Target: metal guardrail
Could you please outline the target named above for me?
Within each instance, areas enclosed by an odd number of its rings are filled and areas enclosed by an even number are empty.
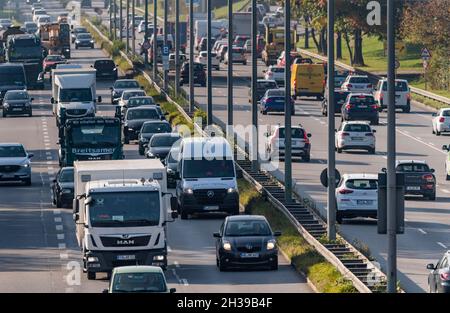
[[[450,106],[450,99],[415,87],[410,87],[411,91],[416,94],[433,100],[439,102],[443,103]],[[334,63],[339,67],[353,72],[361,74],[366,75],[370,78],[377,81],[383,77],[360,69],[357,69],[344,63],[338,61]],[[303,54],[326,62],[327,61],[327,57],[322,56],[316,53],[311,52],[303,49],[297,48],[298,51]]]
[[[267,195],[270,202],[285,215],[298,231],[305,239],[312,246],[345,277],[350,280],[358,291],[362,293],[371,293],[372,291],[346,267],[336,255],[335,255],[307,231],[282,203],[277,199],[246,171],[244,169],[244,177],[257,188],[257,190]],[[175,105],[179,111],[188,121],[192,122],[197,131],[202,134],[207,135],[200,126],[194,123],[191,118],[180,105],[176,102],[160,87],[152,79],[145,71],[139,71],[157,91],[163,94],[169,102]],[[368,269],[373,270],[380,277],[385,277],[385,274],[378,269],[364,256],[342,238],[338,238],[349,248],[352,253],[356,255],[358,259],[363,260],[368,265]],[[99,34],[102,39],[111,43],[111,41],[98,30],[90,21],[86,20],[93,29]],[[121,52],[122,57],[129,63],[133,64],[125,53]],[[236,147],[240,152],[246,154],[246,152],[240,148]],[[242,169],[241,165],[237,163],[238,167]]]

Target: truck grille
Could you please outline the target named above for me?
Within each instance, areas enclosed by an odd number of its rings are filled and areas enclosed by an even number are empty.
[[[0,165],[0,172],[5,173],[12,173],[17,171],[21,168],[20,167],[19,165]]]
[[[244,246],[240,247],[237,247],[237,250],[240,252],[245,252],[249,253],[253,252],[257,252],[261,251],[261,247],[259,246],[253,246],[249,248]]]
[[[121,261],[112,261],[112,263],[113,267],[128,266],[139,265],[139,264],[138,260],[125,260]]]
[[[125,239],[124,239],[120,237],[100,237],[102,243],[104,247],[127,247],[144,246],[148,245],[151,236],[147,235],[148,236],[142,236],[132,237]]]
[[[66,114],[69,115],[74,116],[85,115],[87,110],[85,109],[68,109],[67,111],[66,109]]]
[[[95,155],[91,155],[85,154],[87,155],[81,154],[77,154],[76,156],[76,160],[81,161],[98,160],[110,160],[112,159],[112,155],[111,154]]]
[[[225,197],[227,192],[226,189],[203,189],[201,190],[194,190],[194,196],[198,204],[208,205],[209,204],[218,204],[223,203]]]

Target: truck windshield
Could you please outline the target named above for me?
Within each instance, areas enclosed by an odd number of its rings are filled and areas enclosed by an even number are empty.
[[[26,85],[24,72],[23,71],[19,71],[18,68],[14,68],[15,72],[11,72],[10,70],[6,70],[4,71],[0,67],[0,86],[11,85],[20,86],[24,86]]]
[[[26,45],[22,43],[19,42],[21,41],[16,41],[16,43],[13,50],[9,50],[8,56],[10,61],[18,60],[23,59],[41,59],[42,57],[42,49],[39,44],[38,46],[34,45]]]
[[[60,89],[60,93],[59,98],[60,102],[87,102],[92,101],[92,93],[90,88],[79,88],[77,89]]]
[[[208,159],[197,160],[184,160],[183,165],[183,178],[209,178],[230,177],[234,177],[234,165],[232,160],[206,160]]]
[[[93,146],[101,145],[102,146],[114,146],[118,145],[120,140],[119,133],[117,125],[94,124],[94,125],[88,124],[90,125],[75,125],[71,128],[70,137],[71,144],[75,147],[86,146],[86,145]]]
[[[159,192],[155,191],[147,191],[143,192],[116,192],[112,193],[106,192],[100,192],[91,194],[92,199],[89,205],[89,210],[90,222],[92,227],[112,227],[155,226],[159,224],[160,218],[160,199]]]

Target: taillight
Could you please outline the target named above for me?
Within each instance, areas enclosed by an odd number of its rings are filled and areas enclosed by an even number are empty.
[[[411,99],[411,95],[409,92],[406,96],[407,100],[410,101]]]
[[[341,135],[341,139],[342,138],[350,135],[349,134],[349,133],[344,132],[342,133],[341,133],[340,137]]]
[[[347,88],[352,88],[352,85],[351,84],[347,84]]]
[[[309,144],[310,142],[308,137],[307,136],[306,132],[304,132],[304,140],[305,144]]]
[[[372,88],[372,84],[368,84],[367,87],[368,88]]]
[[[376,104],[372,104],[374,105],[371,105],[371,108],[378,110],[379,108],[380,107]]]
[[[351,110],[349,109],[353,108],[353,105],[349,104],[348,103],[345,107],[346,110]]]
[[[364,136],[373,137],[374,136],[373,133],[366,133],[366,135]]]
[[[294,85],[295,88],[297,86],[297,82],[295,78],[293,83]]]
[[[345,189],[340,189],[339,192],[341,194],[349,194],[353,193],[353,190]]]
[[[440,124],[441,123],[445,122],[445,118],[444,117],[440,117],[439,120]]]
[[[441,273],[440,278],[441,276],[441,279],[446,281],[450,281],[450,273]]]
[[[422,179],[428,182],[434,182],[434,178],[433,175],[429,174],[426,174],[422,176]]]
[[[383,100],[383,93],[380,93],[379,96],[379,100]]]

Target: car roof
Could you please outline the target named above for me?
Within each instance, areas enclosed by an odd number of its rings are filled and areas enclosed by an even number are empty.
[[[156,123],[160,124],[162,123],[171,125],[170,124],[168,121],[164,120],[148,120],[150,121],[146,121],[142,124],[144,125],[147,124],[151,124]]]
[[[149,266],[138,265],[134,266],[123,266],[114,268],[114,272],[115,274],[132,273],[138,273],[136,272],[143,273],[159,273],[163,274],[161,267],[157,266]]]
[[[126,93],[131,93],[139,91],[140,92],[145,92],[144,90],[136,88],[137,89],[128,89],[123,91],[124,95]]]
[[[370,123],[365,121],[344,121],[343,123],[344,125],[355,124],[366,125],[370,126]]]
[[[172,137],[181,138],[181,135],[179,133],[173,132],[169,132],[171,133],[158,133],[154,135],[153,135],[152,139],[156,137],[156,138],[159,137]]]
[[[271,82],[276,83],[276,81],[274,80],[258,79],[257,82]]]
[[[133,111],[136,110],[157,110],[156,107],[156,105],[142,105],[144,106],[133,107],[128,109],[127,112]]]
[[[226,220],[229,221],[254,220],[262,220],[267,222],[267,219],[262,215],[234,215],[226,217]]]
[[[415,163],[419,164],[423,164],[427,165],[426,161],[422,160],[397,160],[396,163],[396,165],[407,164]]]
[[[376,174],[358,173],[354,173],[350,174],[345,174],[343,175],[343,179],[373,179],[377,180],[378,179],[378,175]]]
[[[373,97],[373,95],[368,93],[356,93],[352,92],[349,94],[350,97],[355,96],[367,96],[365,97],[369,96]]]
[[[0,143],[0,147],[4,147],[15,146],[19,146],[23,147],[23,145],[19,143]]]
[[[115,81],[115,83],[120,82],[138,82],[134,79],[119,79]]]
[[[359,75],[351,74],[347,76],[351,78],[357,77],[355,78],[368,78],[368,76],[366,75]]]

